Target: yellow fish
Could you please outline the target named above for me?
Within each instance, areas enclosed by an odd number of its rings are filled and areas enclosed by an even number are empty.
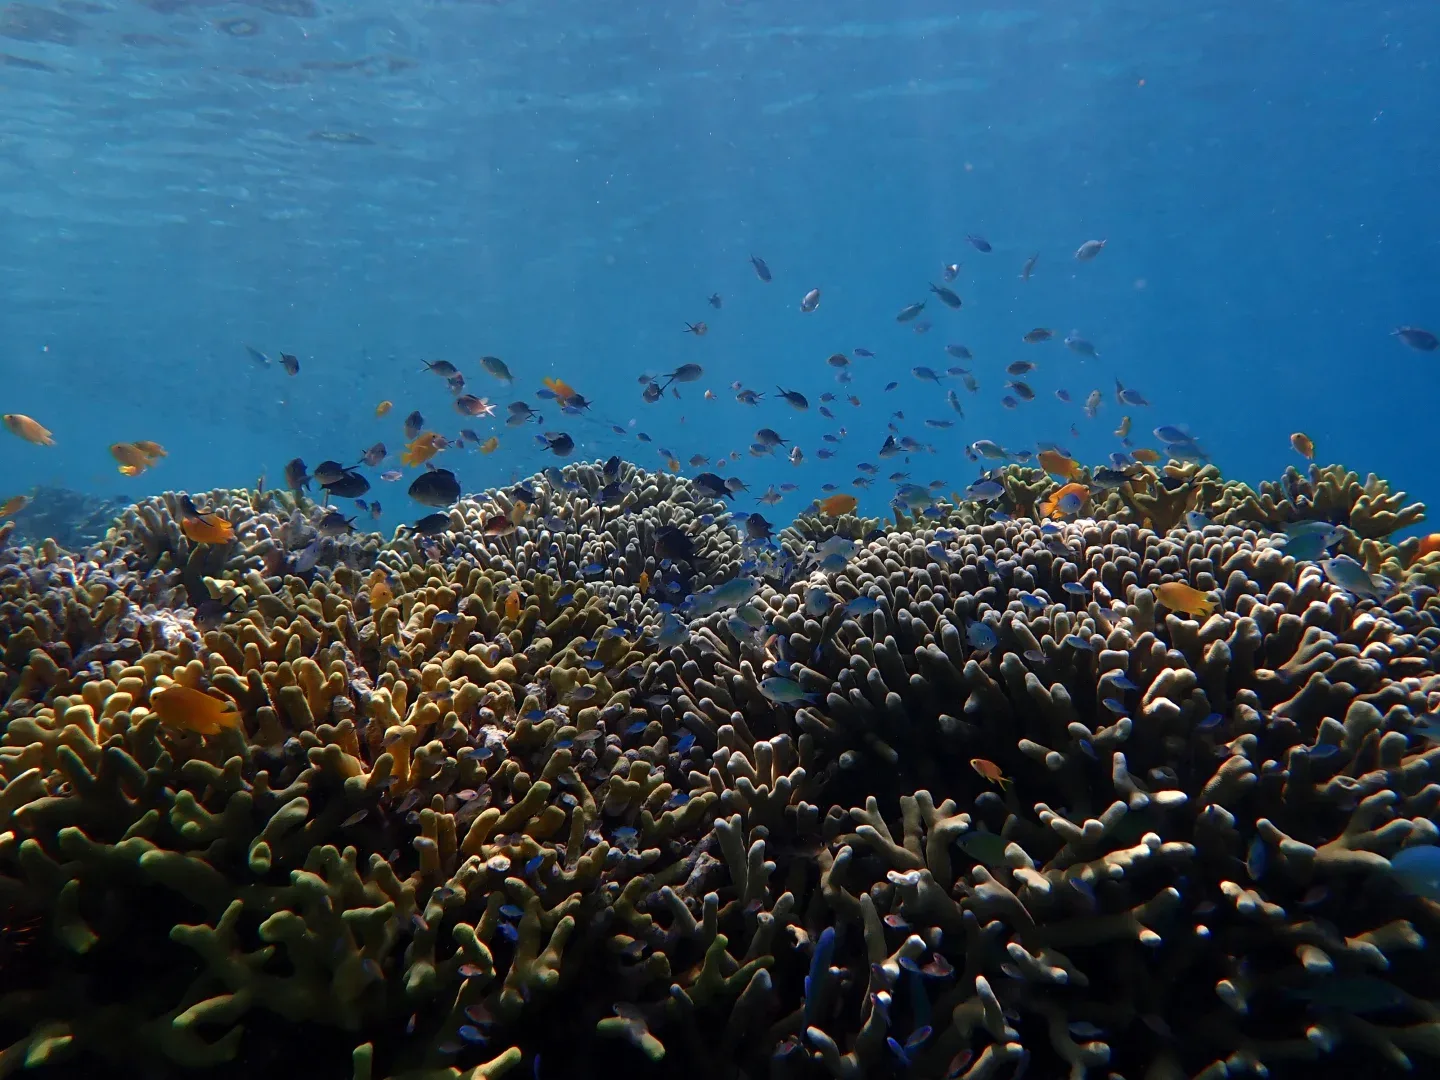
[[[1217,609],[1218,604],[1206,594],[1186,584],[1179,582],[1168,582],[1152,587],[1152,590],[1158,600],[1167,608],[1197,618],[1208,616]]]
[[[1295,451],[1307,459],[1313,461],[1315,453],[1314,443],[1309,436],[1302,432],[1296,432],[1290,436],[1290,442]]]
[[[499,447],[499,440],[497,436],[491,436],[482,443],[479,448],[482,454],[487,455],[494,452]]]
[[[8,500],[2,505],[0,505],[0,517],[6,517],[18,513],[26,507],[30,501],[29,497],[24,495],[16,495]]]
[[[822,513],[828,516],[837,517],[854,511],[858,505],[858,501],[855,496],[847,494],[836,494],[819,501],[818,505]]]
[[[384,400],[377,405],[375,412],[377,418],[382,417],[389,413],[393,407],[393,403],[388,400]]]
[[[1122,418],[1119,426],[1114,433],[1115,436],[1123,439],[1129,435],[1131,428],[1131,417],[1127,415]]]
[[[22,414],[4,414],[0,419],[8,430],[17,436],[33,444],[49,446],[54,444],[52,433],[42,425],[33,419]]]
[[[521,601],[519,589],[515,589],[508,593],[505,600],[505,617],[513,621],[518,621],[521,611]]]
[[[150,707],[166,725],[208,736],[218,735],[223,729],[240,727],[240,714],[234,701],[227,698],[219,698],[207,693],[176,684],[150,694]]]
[[[1152,449],[1143,447],[1131,451],[1131,455],[1134,460],[1143,464],[1154,464],[1161,459],[1161,455],[1156,451]]]

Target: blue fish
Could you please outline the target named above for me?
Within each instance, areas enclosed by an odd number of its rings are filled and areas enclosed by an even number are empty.
[[[987,652],[992,651],[998,644],[998,637],[995,631],[984,622],[972,620],[968,622],[966,630],[966,639],[975,650]]]
[[[1440,846],[1422,845],[1403,849],[1390,859],[1390,868],[1402,887],[1412,894],[1434,901],[1440,901]]]
[[[866,596],[860,596],[848,602],[843,609],[846,615],[855,616],[873,613],[879,608],[879,603],[876,599]]]

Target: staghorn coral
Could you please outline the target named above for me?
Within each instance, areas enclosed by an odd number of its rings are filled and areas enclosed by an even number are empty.
[[[960,1075],[1198,1075],[1416,1064],[1435,1054],[1434,906],[1384,886],[1390,855],[1435,841],[1436,765],[1422,719],[1440,697],[1434,592],[1358,602],[1238,523],[1158,533],[1135,521],[991,522],[971,503],[883,530],[805,521],[780,534],[788,558],[760,560],[762,634],[722,610],[693,620],[679,645],[655,641],[656,603],[732,579],[749,555],[719,504],[693,495],[683,478],[582,464],[456,505],[447,534],[328,542],[314,569],[289,572],[313,532],[313,509],[212,492],[239,538],[221,557],[170,536],[168,499],[123,518],[108,546],[84,559],[48,546],[11,550],[0,572],[6,711],[0,754],[0,888],[14,922],[41,928],[0,998],[1,1073],[48,1063],[133,1062],[212,1069],[305,1034],[322,1076],[494,1076],[538,1057],[542,1075],[584,1075],[590,1053],[626,1069],[807,1076]],[[242,728],[206,738],[161,724],[149,695],[172,682],[218,690],[237,702]],[[1163,610],[1148,587],[1180,579],[1220,599],[1203,624]],[[863,540],[842,572],[796,576],[812,544],[835,533]],[[242,600],[222,623],[197,626],[185,603],[198,592]],[[662,525],[682,527],[696,556],[662,566],[653,544]],[[791,677],[810,698],[797,706],[773,702],[765,677]],[[1192,467],[1179,478],[1209,499],[1219,479]],[[515,510],[515,534],[485,538],[486,519]],[[972,760],[992,761],[1007,781],[998,790]],[[806,595],[819,586],[833,601],[817,616]],[[865,595],[877,609],[855,617],[842,605]]]

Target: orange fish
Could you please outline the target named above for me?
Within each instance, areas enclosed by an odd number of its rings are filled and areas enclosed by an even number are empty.
[[[1069,481],[1075,481],[1081,476],[1080,469],[1077,461],[1053,450],[1048,450],[1039,452],[1038,459],[1043,470],[1052,476]]]
[[[854,511],[858,505],[858,501],[855,496],[847,494],[836,494],[819,501],[818,505],[822,513],[828,516],[837,517]]]
[[[1440,533],[1432,533],[1422,538],[1417,549],[1417,559],[1433,553],[1440,552]],[[0,515],[6,511],[0,510]]]
[[[576,396],[576,391],[561,379],[547,376],[543,380],[544,384],[555,394],[557,400],[563,405],[570,399]]]
[[[137,440],[132,445],[137,449],[150,458],[152,463],[159,458],[168,456],[167,451],[157,443],[147,440]]]
[[[234,535],[233,525],[226,519],[217,514],[200,512],[187,495],[180,495],[182,513],[181,528],[185,535],[195,543],[226,543],[233,539]]]
[[[1179,582],[1168,582],[1152,587],[1155,596],[1164,606],[1174,611],[1193,616],[1197,618],[1210,615],[1217,609],[1218,604],[1206,594],[1186,584]]]
[[[233,524],[216,514],[205,514],[194,518],[183,518],[181,526],[183,532],[192,542],[210,544],[227,543],[235,538]]]
[[[514,504],[510,513],[509,518],[512,523],[517,526],[523,521],[527,514],[529,509],[528,504],[521,500],[517,500]]]
[[[376,571],[372,576],[369,594],[370,603],[373,610],[378,610],[387,606],[394,601],[393,591],[382,573]]]
[[[150,707],[166,725],[209,736],[217,735],[225,728],[234,729],[240,727],[240,714],[234,701],[176,684],[150,694]]]
[[[0,517],[5,517],[18,513],[26,507],[30,501],[29,497],[24,495],[16,495],[8,500],[2,505],[0,505]]]
[[[389,413],[393,407],[393,403],[388,400],[384,400],[376,406],[375,415],[377,418],[382,417]]]
[[[402,464],[411,467],[416,467],[428,461],[448,445],[444,437],[434,432],[422,432],[408,445],[401,455]]]
[[[481,444],[479,448],[482,454],[487,455],[494,452],[499,447],[499,440],[497,436],[492,436]]]
[[[1086,486],[1076,483],[1068,483],[1055,491],[1036,508],[1043,517],[1055,516],[1068,512],[1061,507],[1062,501],[1067,501],[1067,496],[1078,495],[1080,499],[1079,509],[1083,508],[1089,500],[1089,490]]]
[[[131,477],[139,475],[153,464],[154,458],[142,451],[138,445],[129,443],[117,443],[110,446],[110,451],[115,460],[120,463],[119,470],[122,474]]]
[[[20,438],[37,445],[54,445],[54,440],[50,431],[33,419],[22,414],[4,414],[0,419],[8,430]]]
[[[1131,451],[1131,455],[1134,460],[1143,464],[1153,464],[1157,462],[1161,459],[1161,455],[1156,451],[1152,449],[1143,447]]]
[[[1131,417],[1127,415],[1122,417],[1120,424],[1114,432],[1115,437],[1123,439],[1129,436],[1131,428]]]
[[[639,591],[642,596],[648,592],[650,582],[649,573],[643,570],[639,576],[637,584]]]
[[[513,621],[518,621],[521,611],[521,601],[519,589],[515,589],[508,593],[505,600],[505,617]]]
[[[970,760],[969,764],[981,777],[995,784],[1003,789],[1009,785],[1010,781],[1003,773],[999,766],[987,759],[981,758],[975,758]]]
[[[680,468],[680,464],[677,459],[672,458],[667,461],[667,468],[673,473],[679,472]]]
[[[1290,436],[1290,442],[1293,449],[1308,460],[1314,461],[1315,448],[1313,441],[1309,436],[1302,432],[1296,432]]]

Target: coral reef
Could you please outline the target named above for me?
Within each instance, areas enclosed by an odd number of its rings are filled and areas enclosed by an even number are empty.
[[[1035,470],[1005,469],[998,503],[940,502],[881,521],[803,515],[771,544],[745,540],[719,503],[674,477],[612,462],[571,466],[456,504],[439,532],[320,537],[318,509],[282,493],[216,492],[192,497],[235,527],[228,544],[194,544],[183,533],[178,495],[138,503],[82,555],[51,541],[0,551],[0,904],[0,1075],[127,1067],[152,1075],[289,1075],[418,1078],[693,1074],[705,1077],[1156,1077],[1399,1075],[1440,1059],[1440,906],[1390,861],[1438,845],[1440,701],[1437,557],[1388,535],[1424,517],[1376,479],[1324,468],[1254,492],[1193,464],[1137,472],[1074,519],[1038,522],[1030,515],[1059,486]],[[1402,585],[1382,602],[1351,594],[1274,542],[1273,529],[1303,519],[1344,526],[1336,544]],[[219,722],[171,709],[175,686],[209,694]],[[1169,582],[1202,592],[1200,620],[1165,606]]]

